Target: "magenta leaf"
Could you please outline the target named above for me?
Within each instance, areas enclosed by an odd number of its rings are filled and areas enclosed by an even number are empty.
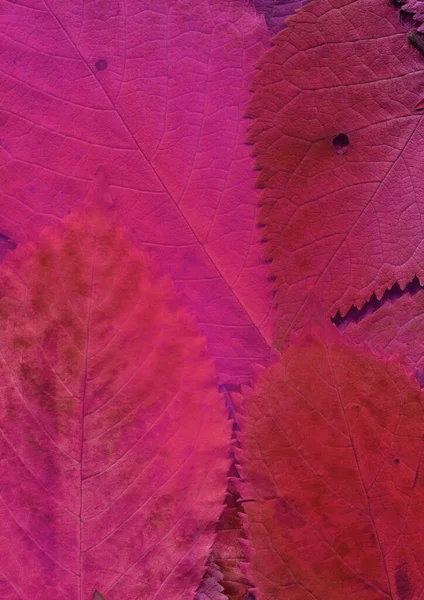
[[[45,230],[37,243],[21,244],[14,254],[9,254],[0,269],[0,423],[1,563],[3,599],[92,600],[97,589],[108,600],[163,600],[192,599],[201,580],[223,506],[229,465],[231,425],[222,395],[217,394],[213,366],[196,325],[176,297],[169,279],[159,275],[125,230],[118,228],[101,169],[83,210],[65,217],[59,227]]]
[[[196,316],[216,363],[220,383],[249,381],[252,361],[266,361],[272,336],[270,319],[271,291],[261,259],[262,247],[255,221],[258,193],[254,188],[255,175],[249,147],[244,143],[248,122],[244,117],[255,63],[268,45],[268,33],[262,18],[242,0],[218,0],[206,4],[201,0],[102,2],[82,3],[68,0],[52,3],[35,0],[28,2],[3,2],[0,24],[4,45],[0,54],[0,122],[3,127],[0,143],[0,231],[16,242],[34,238],[44,225],[56,222],[83,196],[99,164],[104,164],[122,223],[133,228],[138,240],[149,250],[164,271],[169,272]]]

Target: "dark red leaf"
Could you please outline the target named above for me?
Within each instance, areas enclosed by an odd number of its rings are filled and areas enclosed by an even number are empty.
[[[247,516],[246,529],[250,539],[246,546],[251,561],[247,573],[254,583],[257,600],[338,600],[349,598],[360,600],[409,600],[421,598],[424,590],[424,479],[422,471],[424,440],[424,409],[419,388],[397,362],[379,359],[369,349],[344,341],[334,326],[324,321],[321,327],[307,329],[289,346],[280,359],[260,376],[252,392],[244,385],[246,406],[244,415],[239,415],[241,451],[236,449],[242,481],[240,487]]]
[[[99,173],[84,212],[66,217],[59,228],[45,231],[37,244],[21,245],[14,255],[9,255],[0,270],[0,433],[0,491],[2,500],[0,521],[2,598],[9,600],[92,600],[96,589],[108,600],[173,600],[194,597],[215,535],[214,526],[222,511],[229,465],[230,424],[222,397],[216,391],[213,366],[207,356],[205,340],[177,299],[168,278],[160,277],[142,252],[129,239],[129,234],[115,226],[103,173]]]

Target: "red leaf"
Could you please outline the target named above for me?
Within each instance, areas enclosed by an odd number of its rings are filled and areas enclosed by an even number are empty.
[[[354,598],[358,600],[419,599],[424,591],[424,481],[422,470],[424,439],[424,411],[420,389],[396,362],[382,360],[366,349],[344,341],[333,325],[325,323],[323,327],[305,331],[283,354],[281,360],[265,371],[246,400],[245,415],[238,418],[242,430],[240,440],[243,450],[236,453],[242,478],[241,491],[247,518],[251,564],[247,573],[253,579],[258,600],[298,600]]]
[[[222,511],[229,465],[230,425],[222,397],[217,395],[212,365],[196,326],[177,302],[170,281],[158,275],[142,252],[130,243],[128,233],[113,225],[104,178],[100,171],[86,211],[66,217],[59,228],[46,231],[37,244],[22,245],[3,263],[0,273],[0,378],[2,390],[0,400],[0,489],[2,504],[0,521],[2,598],[41,600],[91,600],[96,589],[108,600],[168,600],[193,597],[215,536],[214,526]],[[95,207],[103,196],[104,208]]]
[[[267,359],[272,336],[269,318],[271,297],[266,278],[267,268],[261,262],[262,249],[255,223],[258,194],[254,187],[253,162],[245,138],[248,122],[244,117],[254,65],[268,43],[268,34],[262,19],[242,0],[219,0],[206,4],[201,0],[98,1],[87,3],[65,0],[55,3],[30,0],[16,3],[3,2],[0,23],[4,44],[0,53],[0,122],[3,127],[0,143],[0,231],[17,242],[34,237],[44,225],[56,222],[84,194],[99,164],[104,164],[122,223],[130,226],[164,271],[169,272],[193,310],[208,340],[220,382],[246,382],[251,376],[250,362]]]
[[[288,27],[273,40],[274,47],[259,61],[259,71],[254,83],[255,94],[248,113],[254,117],[250,138],[257,156],[256,167],[263,169],[257,183],[262,188],[260,221],[265,225],[264,236],[267,240],[265,258],[272,259],[271,273],[276,279],[279,326],[277,337],[278,346],[289,339],[290,330],[302,327],[309,284],[331,317],[339,310],[344,316],[352,305],[360,307],[375,292],[378,297],[397,280],[402,287],[416,275],[424,282],[424,233],[421,221],[424,211],[422,192],[424,181],[420,162],[424,152],[423,117],[413,109],[422,99],[423,57],[411,44],[399,20],[398,12],[385,0],[374,1],[371,10],[367,1],[319,0],[305,6],[287,21]]]

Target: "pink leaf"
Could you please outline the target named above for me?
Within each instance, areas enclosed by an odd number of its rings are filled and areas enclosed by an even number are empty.
[[[2,264],[0,271],[0,318],[2,335],[0,341],[0,481],[1,505],[0,532],[1,546],[2,598],[41,600],[92,600],[96,590],[108,600],[172,600],[193,598],[215,536],[214,527],[222,511],[229,465],[230,425],[222,396],[217,395],[212,362],[207,357],[205,340],[176,298],[169,279],[159,276],[142,251],[128,239],[130,235],[115,225],[103,174],[101,170],[82,213],[65,217],[60,227],[45,230],[37,244],[24,244]]]
[[[422,99],[423,57],[411,44],[399,20],[398,11],[385,0],[374,1],[371,11],[367,1],[319,0],[305,6],[287,21],[288,27],[272,40],[274,45],[259,62],[259,70],[254,83],[255,94],[248,113],[254,118],[250,137],[257,158],[256,167],[263,169],[257,183],[262,188],[260,221],[265,225],[264,238],[266,242],[265,258],[272,260],[270,267],[275,283],[279,322],[276,342],[279,346],[289,339],[290,331],[301,327],[304,321],[308,286],[313,288],[330,317],[339,310],[344,316],[352,305],[360,307],[374,292],[378,297],[397,280],[402,287],[416,275],[424,282],[423,175],[421,163],[424,152],[422,115],[414,109]]]
[[[383,352],[387,357],[395,355],[401,359],[408,371],[417,375],[418,380],[424,388],[424,353],[423,349],[424,331],[424,293],[421,291],[413,296],[406,294],[392,303],[388,302],[372,314],[368,315],[358,323],[350,323],[343,333],[345,337],[356,343],[366,343],[375,350]]]
[[[424,588],[424,530],[423,526],[424,482],[422,467],[424,443],[424,411],[421,394],[417,385],[395,361],[382,360],[366,349],[344,341],[334,326],[323,321],[323,326],[305,330],[283,354],[281,359],[260,376],[252,392],[246,395],[245,415],[240,419],[242,451],[237,452],[242,480],[240,487],[247,516],[245,526],[250,539],[246,546],[251,562],[246,572],[255,584],[257,600],[298,600],[354,598],[358,600],[421,599]]]
[[[99,164],[104,164],[110,180],[112,198],[119,209],[120,221],[129,226],[163,269],[170,273],[194,312],[215,359],[220,382],[244,382],[251,377],[250,361],[265,361],[268,355],[272,324],[269,319],[271,295],[261,257],[262,248],[255,222],[257,199],[249,147],[244,143],[248,122],[244,117],[254,65],[269,43],[264,21],[242,0],[214,0],[206,4],[201,0],[146,0],[77,2],[65,0],[55,3],[31,0],[17,3],[3,2],[0,23],[4,43],[0,56],[0,122],[3,126],[0,144],[0,231],[16,242],[33,238],[44,225],[56,222],[84,194]]]

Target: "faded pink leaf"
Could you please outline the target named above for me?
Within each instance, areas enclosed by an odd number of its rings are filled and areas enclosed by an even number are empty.
[[[59,227],[45,230],[37,243],[22,244],[0,267],[0,431],[0,481],[1,507],[0,532],[1,598],[7,600],[92,600],[96,590],[108,600],[173,600],[194,598],[215,536],[215,525],[223,509],[229,461],[231,424],[222,397],[216,391],[213,365],[207,355],[205,339],[175,296],[170,280],[159,275],[127,232],[116,227],[103,173],[100,169],[84,210],[64,218]]]
[[[242,0],[146,0],[77,2],[69,0],[51,3],[38,0],[16,3],[2,1],[0,14],[1,46],[0,94],[0,231],[17,243],[34,237],[41,228],[62,218],[79,197],[83,197],[99,163],[105,166],[122,223],[132,227],[138,240],[149,250],[164,271],[169,272],[195,314],[216,363],[220,383],[249,381],[251,360],[266,361],[272,336],[269,318],[271,299],[255,220],[257,199],[249,147],[244,144],[248,120],[243,118],[255,63],[268,45],[268,34],[262,18]]]

